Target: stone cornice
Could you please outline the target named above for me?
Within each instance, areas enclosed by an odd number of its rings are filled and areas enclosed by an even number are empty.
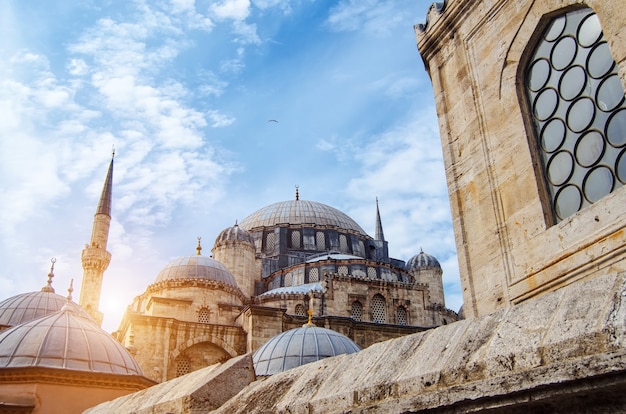
[[[129,375],[121,375],[93,372],[75,371],[66,369],[62,369],[35,367],[23,367],[19,368],[4,368],[0,369],[0,383],[40,383],[72,385],[87,387],[94,387],[135,391],[141,390],[156,384],[157,383],[143,376]]]

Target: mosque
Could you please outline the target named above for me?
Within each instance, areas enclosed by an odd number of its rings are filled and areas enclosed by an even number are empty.
[[[94,219],[91,239],[82,252],[83,278],[79,304],[72,302],[71,287],[67,298],[57,294],[52,286],[54,261],[47,282],[41,291],[22,294],[0,301],[0,413],[20,408],[24,412],[58,412],[79,412],[92,405],[255,351],[269,343],[300,343],[301,355],[285,357],[288,346],[272,346],[258,355],[259,375],[268,375],[328,356],[355,352],[374,343],[425,330],[458,320],[458,313],[445,308],[441,266],[435,257],[421,251],[406,262],[390,257],[376,200],[376,234],[372,238],[349,216],[329,205],[300,199],[298,189],[293,200],[274,203],[251,214],[239,223],[225,229],[217,236],[210,255],[203,255],[200,237],[193,254],[173,260],[162,269],[151,284],[128,305],[118,330],[109,335],[100,328],[103,316],[99,309],[102,280],[111,259],[107,246],[112,207],[114,155],[110,163]],[[74,401],[75,408],[61,403],[80,386],[92,389]]]

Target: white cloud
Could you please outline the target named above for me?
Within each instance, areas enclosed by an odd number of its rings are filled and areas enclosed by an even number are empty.
[[[250,12],[250,0],[224,0],[220,2],[211,6],[211,11],[215,14],[217,18],[221,19],[244,20],[249,16]]]
[[[212,122],[210,127],[217,128],[221,128],[229,126],[234,123],[236,119],[233,117],[223,114],[216,110],[208,110],[208,115]]]
[[[394,27],[401,23],[405,16],[402,15],[402,11],[391,2],[380,2],[376,0],[343,0],[339,4],[332,8],[326,23],[329,28],[334,31],[355,31],[364,30],[371,33],[382,35],[387,35],[393,31]]]

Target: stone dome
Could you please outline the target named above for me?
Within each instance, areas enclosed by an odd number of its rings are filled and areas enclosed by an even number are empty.
[[[218,236],[215,241],[215,246],[225,242],[235,242],[237,241],[250,243],[250,244],[254,245],[254,240],[251,234],[246,230],[235,224],[234,226],[224,229]]]
[[[47,316],[11,328],[0,333],[0,368],[25,368],[29,367],[52,368],[101,373],[144,376],[138,364],[125,348],[110,335],[95,324],[92,320],[81,316],[71,304],[66,304],[58,311]]]
[[[275,336],[259,348],[253,355],[253,362],[256,374],[260,376],[268,376],[318,360],[342,354],[350,354],[360,351],[360,347],[347,337],[332,330],[318,327],[312,324],[306,324],[301,327],[287,331]]]
[[[436,268],[441,269],[441,266],[438,260],[434,256],[424,253],[422,250],[420,253],[410,258],[407,262],[405,267],[408,272],[415,269],[421,269]]]
[[[327,226],[354,232],[366,237],[370,238],[362,228],[352,219],[344,213],[334,208],[324,204],[316,202],[296,199],[297,200],[278,202],[262,208],[251,214],[241,221],[240,226],[248,231],[252,231],[262,228],[274,227],[280,225],[304,225]]]
[[[200,279],[217,281],[233,287],[238,287],[237,283],[234,277],[230,272],[223,264],[216,260],[206,256],[196,255],[178,258],[172,261],[161,270],[156,278],[155,282],[159,282],[167,280],[184,279]]]
[[[13,296],[0,302],[0,326],[16,326],[48,315],[58,311],[68,302],[66,298],[49,290],[42,289],[42,291],[24,293]],[[84,317],[90,318],[86,311],[81,307],[73,302],[69,305],[75,307],[75,311],[79,312]]]

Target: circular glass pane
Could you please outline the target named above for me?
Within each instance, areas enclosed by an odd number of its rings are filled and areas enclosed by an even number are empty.
[[[529,85],[529,89],[536,92],[545,86],[550,76],[550,72],[551,70],[549,62],[545,59],[542,58],[534,62],[533,63],[530,69]]]
[[[577,35],[579,44],[584,47],[590,47],[599,40],[602,35],[602,31],[600,23],[598,18],[596,14],[591,14],[585,18],[580,25],[578,31],[578,35]]]
[[[571,154],[566,151],[560,151],[553,156],[550,160],[547,168],[549,181],[554,185],[557,186],[564,184],[570,177],[573,170],[574,162]]]
[[[588,57],[587,62],[587,71],[591,77],[598,79],[603,77],[610,72],[614,65],[614,61],[610,53],[609,47],[606,42],[602,42],[593,48]]]
[[[586,83],[586,74],[584,69],[579,66],[573,66],[566,70],[561,77],[559,84],[559,92],[562,98],[569,101],[574,99],[582,93]]]
[[[576,159],[579,164],[585,167],[590,167],[599,161],[604,151],[604,140],[601,134],[597,131],[590,131],[582,136],[579,140],[576,146],[575,153]]]
[[[534,105],[534,109],[535,115],[538,120],[542,121],[547,119],[553,115],[557,108],[558,102],[558,96],[557,92],[553,89],[545,89],[536,97]]]
[[[595,106],[593,100],[586,98],[581,98],[572,104],[569,109],[567,115],[567,124],[570,129],[575,132],[580,132],[586,129],[592,123],[595,113]]]
[[[610,144],[616,147],[620,147],[626,144],[626,109],[620,109],[620,110],[611,115],[610,119],[608,120],[605,134]]]
[[[561,119],[555,118],[546,123],[541,133],[541,141],[542,147],[546,153],[550,153],[556,151],[562,144],[565,138],[566,128],[564,123]]]
[[[555,206],[556,214],[562,219],[572,215],[580,209],[582,202],[582,196],[579,189],[573,185],[564,186],[556,195],[555,200]]]
[[[553,67],[558,70],[562,70],[569,66],[573,61],[576,55],[577,49],[577,44],[573,37],[564,37],[558,40],[552,50],[551,57],[551,62]]]
[[[546,32],[544,37],[546,41],[550,42],[555,40],[562,34],[565,27],[566,21],[565,16],[561,16],[553,21],[549,28]]]
[[[603,166],[595,168],[588,173],[583,184],[583,190],[586,198],[592,203],[597,201],[611,192],[614,184],[614,178],[610,169]]]
[[[619,156],[616,162],[616,171],[618,179],[623,183],[626,183],[626,149],[622,151],[622,152]]]
[[[617,75],[612,75],[602,81],[597,90],[596,101],[597,105],[602,111],[609,112],[618,107],[624,99],[624,93],[622,89],[621,81]]]

